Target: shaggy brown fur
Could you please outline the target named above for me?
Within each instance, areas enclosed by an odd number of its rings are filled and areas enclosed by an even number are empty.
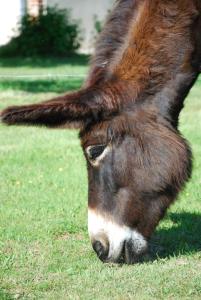
[[[137,230],[148,240],[169,206],[174,200],[190,176],[191,170],[191,152],[186,142],[181,136],[177,128],[179,115],[183,105],[184,100],[197,78],[201,69],[201,0],[119,0],[109,17],[97,43],[95,54],[91,62],[91,67],[88,78],[84,86],[80,91],[62,96],[46,102],[33,105],[8,108],[1,113],[2,121],[8,125],[17,124],[31,124],[51,126],[70,125],[78,122],[81,131],[80,135],[88,166],[89,182],[89,207],[114,218],[117,223]],[[103,145],[92,150],[91,156],[95,160],[100,153],[107,145],[111,145],[112,150],[100,164],[98,168],[93,166],[86,151],[87,146]],[[100,246],[96,249],[101,260],[107,260],[108,250]]]

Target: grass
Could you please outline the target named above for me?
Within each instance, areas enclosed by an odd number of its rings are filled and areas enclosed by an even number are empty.
[[[91,248],[87,232],[87,177],[84,158],[80,148],[76,131],[60,130],[50,130],[42,128],[5,127],[0,125],[0,164],[1,168],[0,179],[0,300],[15,299],[147,299],[201,299],[201,132],[201,111],[200,92],[201,82],[197,82],[186,102],[186,106],[182,113],[180,129],[191,144],[194,152],[194,172],[191,180],[158,228],[153,238],[152,247],[155,253],[150,261],[132,266],[103,265],[97,258]],[[48,98],[80,86],[82,80],[0,80],[0,109],[8,105],[34,102]],[[30,60],[29,62],[19,60],[1,61],[0,66],[0,75],[10,72],[17,74],[22,73],[26,70],[28,74],[51,72],[86,72],[86,62],[65,61],[57,59],[52,63],[48,60],[36,64]]]

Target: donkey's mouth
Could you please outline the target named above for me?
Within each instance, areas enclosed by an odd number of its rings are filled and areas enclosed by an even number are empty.
[[[129,240],[124,243],[124,247],[122,253],[122,262],[130,265],[131,264],[135,264],[140,262],[141,261],[142,261],[143,256],[146,252],[146,249],[143,250],[145,251],[138,253],[136,253],[136,249],[134,245],[132,240]]]
[[[115,260],[108,258],[107,262],[111,262],[119,264],[126,264],[130,265],[142,262],[143,260],[144,255],[147,253],[147,248],[142,251],[138,253],[136,251],[136,247],[133,243],[133,240],[131,239],[124,242],[120,256]]]
[[[114,256],[110,255],[109,244],[107,248],[105,245],[104,245],[99,241],[95,241],[93,244],[93,248],[97,255],[100,260],[105,263],[127,264],[129,265],[138,263],[142,261],[143,257],[146,252],[147,249],[144,248],[143,251],[137,252],[136,249],[136,244],[135,246],[132,239],[129,240],[125,241],[121,246],[121,250],[118,251],[119,255]]]

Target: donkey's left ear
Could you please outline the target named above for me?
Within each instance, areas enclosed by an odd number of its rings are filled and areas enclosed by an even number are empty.
[[[1,112],[0,116],[2,122],[8,125],[18,125],[22,124],[29,125],[42,125],[50,127],[56,127],[75,123],[82,124],[90,120],[98,121],[99,118],[104,118],[104,115],[108,115],[111,113],[115,112],[118,108],[111,104],[107,92],[102,89],[94,88],[87,88],[74,93],[69,94],[44,102],[37,104],[22,106],[17,106],[9,107]]]

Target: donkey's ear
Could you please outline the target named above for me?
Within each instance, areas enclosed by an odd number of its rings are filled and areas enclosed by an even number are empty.
[[[22,106],[17,106],[9,107],[1,112],[0,116],[2,122],[8,125],[18,125],[22,124],[33,125],[44,125],[50,127],[55,127],[76,123],[76,125],[80,123],[80,125],[90,120],[95,119],[97,122],[99,118],[103,118],[103,114],[109,114],[116,111],[117,107],[113,107],[107,102],[108,98],[105,92],[101,89],[87,88],[74,93],[65,95],[48,101],[37,104]]]

